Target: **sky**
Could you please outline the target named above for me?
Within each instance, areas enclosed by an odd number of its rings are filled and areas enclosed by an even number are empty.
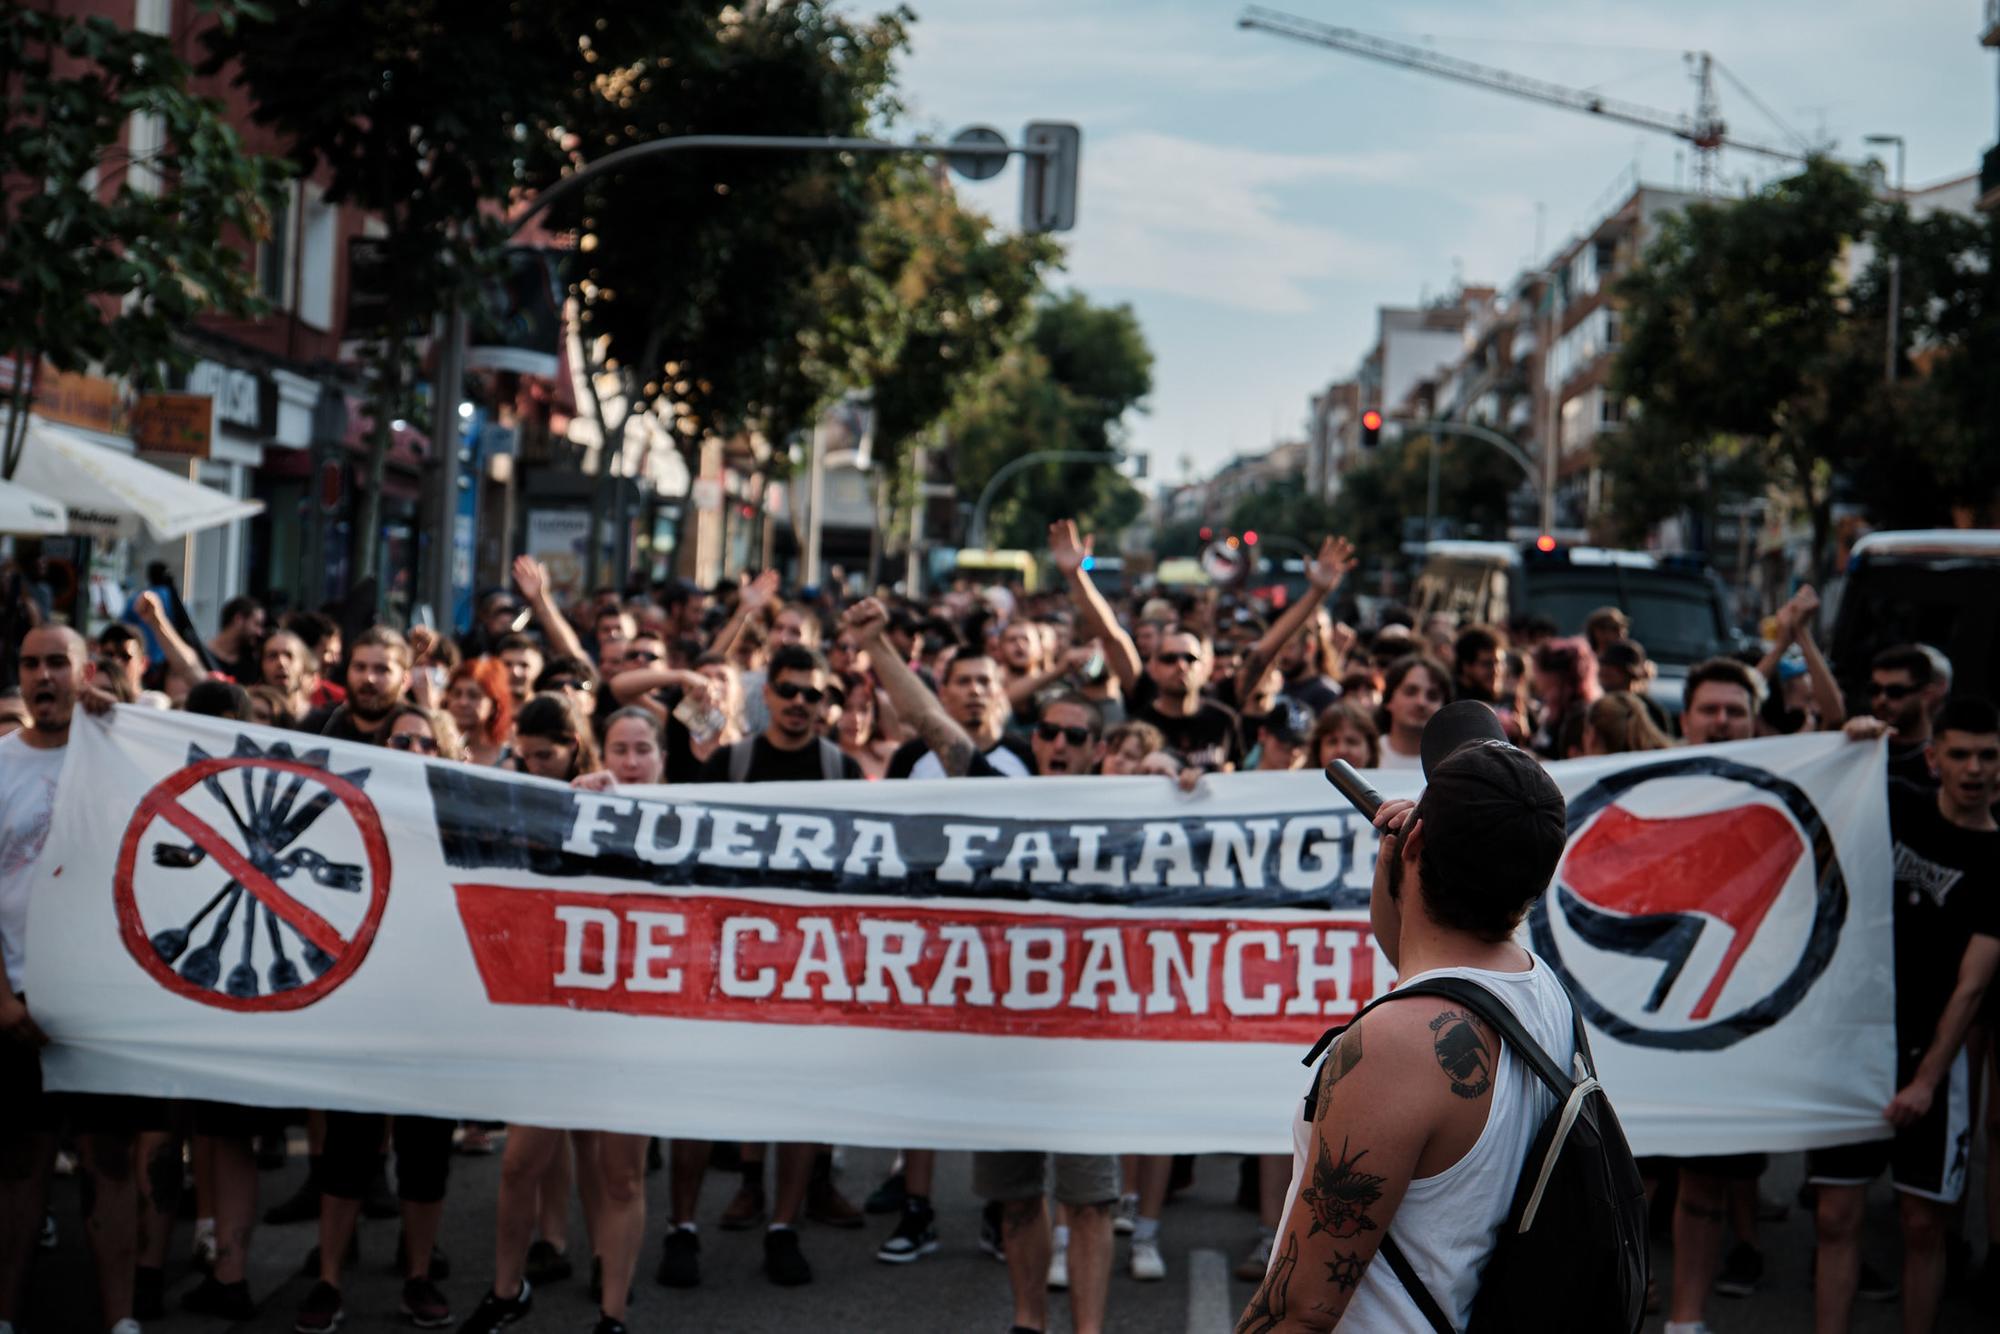
[[[918,16],[903,76],[908,131],[941,133],[985,123],[1015,139],[1028,120],[1072,120],[1083,128],[1078,218],[1064,282],[1103,304],[1130,303],[1156,356],[1150,410],[1130,420],[1130,446],[1150,454],[1154,480],[1207,474],[1231,457],[1303,435],[1309,395],[1352,372],[1373,340],[1377,306],[1418,304],[1463,284],[1506,283],[1622,200],[1635,170],[1650,184],[1692,183],[1692,158],[1680,140],[1235,26],[1243,6],[1218,0],[908,0]],[[1721,81],[1722,115],[1736,134],[1779,145],[1794,133],[1854,159],[1868,155],[1862,134],[1903,134],[1912,187],[1975,172],[1999,125],[2000,54],[1978,46],[1983,0],[1484,0],[1285,0],[1275,8],[1680,114],[1694,107],[1683,52],[1707,49],[1753,96]],[[1009,226],[1018,220],[1019,167],[987,183],[957,182],[963,197]],[[1775,169],[1759,156],[1724,153],[1721,167],[1734,192]]]

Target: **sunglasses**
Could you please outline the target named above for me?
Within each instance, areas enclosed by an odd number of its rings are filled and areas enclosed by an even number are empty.
[[[820,688],[802,685],[792,682],[776,683],[771,687],[780,699],[788,701],[803,699],[808,705],[817,705],[825,698],[826,692]]]
[[[1192,653],[1162,653],[1156,655],[1155,660],[1167,666],[1192,665],[1199,661],[1199,655]]]
[[[594,689],[594,683],[584,679],[562,678],[549,682],[548,689],[558,691],[577,691],[583,693],[591,693]]]
[[[439,743],[434,737],[409,733],[391,735],[387,740],[388,747],[401,751],[419,751],[434,756],[440,753]]]
[[[1053,743],[1059,738],[1065,740],[1071,747],[1083,747],[1092,740],[1092,732],[1086,727],[1064,727],[1048,722],[1042,722],[1037,725],[1036,734],[1044,742]]]
[[[625,661],[629,663],[650,663],[659,661],[662,655],[649,651],[641,650],[626,653]]]
[[[1903,684],[1878,683],[1871,683],[1870,692],[1871,697],[1887,698],[1892,701],[1899,701],[1917,692],[1917,687]]]

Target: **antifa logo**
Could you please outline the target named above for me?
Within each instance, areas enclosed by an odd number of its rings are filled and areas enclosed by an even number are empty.
[[[1629,1045],[1715,1051],[1776,1024],[1799,1003],[1830,963],[1848,910],[1845,879],[1824,821],[1802,789],[1759,768],[1706,755],[1637,766],[1608,776],[1572,800],[1567,813],[1571,839],[1552,886],[1529,915],[1534,948],[1566,980],[1591,1024]],[[1676,814],[1649,815],[1644,797],[1671,796]],[[1642,788],[1671,779],[1671,793]]]

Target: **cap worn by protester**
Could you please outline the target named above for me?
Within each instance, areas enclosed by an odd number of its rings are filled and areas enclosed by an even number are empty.
[[[1466,699],[1443,707],[1426,726],[1419,749],[1427,784],[1416,815],[1425,828],[1426,859],[1441,873],[1473,883],[1483,880],[1512,900],[1541,892],[1553,875],[1567,841],[1565,798],[1538,760],[1508,742],[1498,717],[1488,705]]]
[[[1311,710],[1297,701],[1280,695],[1270,711],[1256,720],[1257,727],[1266,736],[1285,746],[1302,746],[1310,736],[1315,720]]]

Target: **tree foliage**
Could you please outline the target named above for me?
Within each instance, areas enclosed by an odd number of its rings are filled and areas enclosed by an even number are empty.
[[[990,375],[949,419],[955,474],[967,499],[972,499],[1000,467],[1028,453],[1045,450],[1110,451],[1123,446],[1125,413],[1141,409],[1151,388],[1152,355],[1130,306],[1100,307],[1074,292],[1047,300],[1038,310],[1026,342],[1003,357]],[[1048,522],[1072,516],[1088,531],[1110,534],[1133,522],[1143,507],[1143,497],[1107,463],[1048,462],[1030,466],[1008,482],[988,513],[988,541],[995,546],[1040,549]]]
[[[1372,557],[1394,557],[1406,539],[1409,519],[1420,522],[1427,511],[1432,449],[1436,449],[1439,481],[1438,515],[1455,521],[1460,536],[1502,540],[1508,528],[1508,499],[1522,484],[1521,470],[1495,447],[1463,437],[1416,435],[1379,447],[1373,455],[1343,474],[1321,530],[1295,536],[1308,543],[1327,531],[1347,535],[1358,550]]]
[[[247,152],[217,103],[189,91],[190,70],[164,36],[127,30],[106,19],[0,0],[0,57],[8,100],[0,146],[0,181],[39,181],[39,190],[0,191],[0,350],[16,357],[24,371],[44,359],[65,371],[91,368],[157,386],[163,365],[184,364],[192,357],[174,336],[203,311],[252,314],[259,306],[245,249],[266,231],[279,177],[277,164]],[[9,419],[0,462],[0,477],[12,476],[24,444],[33,375],[21,373],[8,396]],[[123,144],[129,117],[158,127],[160,146],[135,157]],[[240,6],[213,6],[224,29],[236,23]]]

